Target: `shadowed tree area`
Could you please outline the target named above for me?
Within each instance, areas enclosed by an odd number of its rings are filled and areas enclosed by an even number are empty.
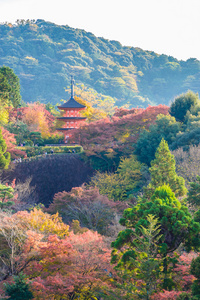
[[[16,183],[21,182],[25,182],[27,178],[31,177],[32,179],[30,185],[35,187],[35,191],[38,196],[39,202],[47,206],[52,202],[54,194],[59,192],[66,191],[70,191],[72,187],[76,187],[80,185],[89,180],[92,175],[93,171],[89,166],[82,161],[78,155],[74,154],[64,154],[60,155],[49,155],[46,157],[41,158],[30,161],[24,161],[11,166],[14,166],[8,170],[2,172],[1,179],[2,181],[6,181],[10,183],[16,177]]]

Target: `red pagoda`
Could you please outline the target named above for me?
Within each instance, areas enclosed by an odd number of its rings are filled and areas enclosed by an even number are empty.
[[[81,123],[82,123],[85,121],[86,117],[81,117],[80,112],[79,114],[80,111],[85,109],[85,106],[77,102],[74,98],[74,80],[72,75],[71,78],[71,98],[61,106],[58,106],[58,109],[64,111],[63,115],[62,117],[58,117],[57,119],[65,122],[65,125],[61,128],[57,128],[57,130],[64,133],[65,138],[65,142],[67,142],[67,141],[70,136],[70,131],[79,127]]]

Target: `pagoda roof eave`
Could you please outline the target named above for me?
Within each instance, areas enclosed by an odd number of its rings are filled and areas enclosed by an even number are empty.
[[[56,107],[60,110],[67,110],[71,109],[72,111],[72,109],[80,111],[81,110],[85,109],[85,107],[66,107],[58,106]]]
[[[84,120],[88,118],[85,117],[57,117],[58,120]]]
[[[76,108],[80,109],[84,109],[86,106],[81,104],[75,100],[75,99],[71,97],[69,100],[62,105],[61,106],[57,106],[59,110],[60,109],[66,109],[71,108],[78,109]]]
[[[76,129],[78,128],[56,128],[56,130],[61,131],[66,131]]]

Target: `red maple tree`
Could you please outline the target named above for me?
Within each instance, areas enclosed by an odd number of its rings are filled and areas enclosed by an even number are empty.
[[[2,127],[1,130],[2,130],[2,134],[7,146],[7,153],[8,151],[11,155],[11,158],[14,159],[20,157],[25,157],[26,155],[27,154],[23,151],[17,148],[15,136],[14,134],[9,132],[9,131]]]
[[[109,155],[114,155],[114,152],[118,151],[123,152],[123,155],[129,154],[133,152],[134,146],[137,140],[139,135],[144,129],[148,129],[151,124],[155,123],[156,118],[158,114],[168,114],[169,107],[162,105],[156,106],[150,106],[145,109],[138,108],[127,111],[128,110],[122,109],[118,110],[114,116],[110,119],[108,118],[96,121],[89,124],[86,124],[72,132],[71,141],[76,141],[81,144],[88,155],[98,155],[101,151],[105,151]]]
[[[109,263],[110,261],[110,251],[101,236],[95,232],[89,231],[83,232],[85,233],[75,235],[72,231],[71,233],[63,239],[59,239],[56,235],[49,236],[47,241],[43,241],[36,243],[35,249],[37,253],[36,260],[30,263],[25,271],[32,281],[32,286],[34,297],[34,299],[53,299],[62,298],[73,299],[79,295],[92,295],[99,289],[109,288],[110,284],[110,272],[112,271]]]

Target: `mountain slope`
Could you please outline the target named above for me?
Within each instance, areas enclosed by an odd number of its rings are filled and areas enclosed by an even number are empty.
[[[45,103],[50,102],[54,104],[58,103],[61,99],[66,99],[70,96],[65,92],[65,88],[69,85],[71,74],[75,76],[76,83],[83,84],[88,88],[92,88],[100,94],[108,95],[114,98],[118,106],[130,103],[132,107],[139,106],[145,107],[149,104],[167,104],[177,95],[190,89],[196,92],[200,92],[200,62],[195,59],[190,59],[186,61],[180,61],[170,56],[162,55],[132,47],[123,47],[118,41],[110,41],[103,38],[98,38],[92,34],[83,30],[70,28],[69,26],[61,26],[42,20],[37,20],[36,22],[20,20],[17,24],[0,24],[0,66],[5,65],[11,67],[20,78],[22,99],[27,102],[36,101],[40,101]]]

